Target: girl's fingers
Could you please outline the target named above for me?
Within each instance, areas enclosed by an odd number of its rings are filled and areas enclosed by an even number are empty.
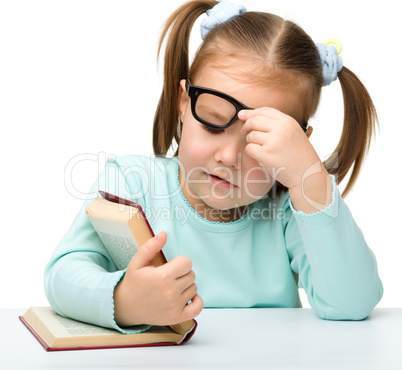
[[[176,280],[179,285],[180,283],[180,288],[183,292],[185,290],[193,284],[194,284],[196,276],[193,270],[192,269],[189,273],[177,279]]]
[[[280,117],[280,116],[284,114],[280,111],[274,108],[267,107],[264,107],[260,108],[247,110],[243,110],[238,113],[238,118],[241,120],[246,121],[251,118],[257,116],[261,115],[274,118]]]
[[[272,130],[278,123],[277,119],[274,118],[269,116],[261,115],[256,115],[246,120],[244,124],[241,129],[241,134],[246,135],[252,131],[257,131],[268,132]]]
[[[193,318],[200,314],[203,308],[204,304],[202,299],[198,294],[194,294],[196,295],[192,297],[187,301],[191,300],[191,303],[184,306],[180,319],[181,320],[177,322],[185,321]]]
[[[299,127],[299,125],[295,119],[288,115],[280,111],[273,108],[260,108],[253,110],[245,110],[239,112],[239,118],[245,122],[241,129],[241,134],[246,135],[252,131],[270,132],[274,130],[287,127],[292,131],[292,126]]]
[[[247,134],[246,139],[247,143],[249,144],[251,143],[261,145],[267,144],[268,138],[269,133],[260,131],[255,131],[253,130]]]
[[[139,251],[135,254],[130,262],[130,268],[137,270],[144,267],[152,265],[152,261],[155,256],[161,251],[166,242],[167,237],[165,232],[160,232],[158,235],[152,238],[147,241],[140,247]]]
[[[169,276],[173,279],[176,279],[186,275],[187,274],[192,270],[192,264],[191,260],[187,257],[183,256],[177,256],[170,260],[166,263],[163,265],[158,267],[159,271],[165,275],[165,276]]]
[[[262,166],[266,159],[263,152],[262,147],[262,146],[258,144],[251,143],[246,145],[245,150],[248,155],[253,158]]]
[[[182,300],[182,302],[186,303],[193,299],[197,294],[198,289],[195,283],[194,283],[184,291],[181,298]]]

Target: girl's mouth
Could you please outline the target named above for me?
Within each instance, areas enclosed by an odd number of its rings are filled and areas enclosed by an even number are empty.
[[[237,187],[236,185],[218,176],[217,176],[210,174],[207,173],[208,180],[213,184],[216,186],[218,186],[224,188],[233,188]]]

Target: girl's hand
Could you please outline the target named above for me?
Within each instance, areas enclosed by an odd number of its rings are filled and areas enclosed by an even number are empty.
[[[242,134],[246,135],[247,144],[245,149],[247,154],[258,162],[260,166],[265,168],[274,179],[290,189],[301,185],[303,175],[308,168],[321,161],[308,139],[307,135],[303,131],[295,119],[273,108],[264,107],[253,110],[244,110],[239,112],[239,118],[245,122],[241,130]]]
[[[132,258],[127,268],[125,276],[117,285],[114,292],[115,312],[115,321],[120,326],[130,326],[143,324],[156,325],[171,325],[191,319],[198,315],[203,310],[203,301],[197,293],[197,288],[191,260],[183,256],[176,257],[165,264],[157,267],[151,265],[151,261],[166,243],[166,233],[162,232],[146,242]]]
[[[289,189],[289,193],[294,208],[307,214],[311,214],[326,208],[332,202],[332,182],[328,173],[310,142],[306,133],[304,133],[297,121],[291,117],[273,108],[260,108],[253,110],[244,110],[239,112],[238,117],[245,122],[241,130],[242,134],[246,135],[247,144],[245,150],[248,155],[257,161],[259,165],[267,170],[271,177]]]

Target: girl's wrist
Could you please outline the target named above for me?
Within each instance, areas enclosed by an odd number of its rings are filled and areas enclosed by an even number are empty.
[[[129,306],[125,301],[127,294],[124,290],[124,277],[116,286],[114,290],[114,319],[117,325],[121,327],[133,326],[134,324],[131,322],[129,312],[125,308]]]
[[[289,189],[289,193],[293,207],[296,211],[300,211],[306,214],[312,214],[325,209],[332,203],[332,180],[325,168],[321,164],[322,170],[303,179],[300,184]]]

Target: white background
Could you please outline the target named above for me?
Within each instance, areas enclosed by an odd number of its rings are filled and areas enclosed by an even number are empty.
[[[159,1],[37,1],[0,0],[0,75],[1,225],[0,307],[24,307],[48,304],[43,289],[43,270],[53,251],[72,222],[82,203],[77,194],[87,192],[98,174],[98,167],[108,155],[139,154],[152,155],[151,139],[153,116],[161,89],[162,77],[156,62],[157,43],[163,21],[183,2],[179,0]],[[402,85],[401,68],[400,17],[393,1],[289,1],[244,0],[243,4],[250,10],[268,11],[294,21],[304,28],[317,43],[335,37],[343,43],[343,63],[358,75],[368,88],[377,107],[381,127],[354,190],[346,200],[376,257],[385,292],[379,307],[402,307],[400,261],[402,257],[400,231],[402,221],[399,171],[402,130],[401,125]],[[322,159],[328,156],[335,147],[341,131],[343,112],[340,84],[336,82],[324,89],[321,104],[316,116],[310,123],[315,128],[311,141]],[[197,21],[192,37],[192,51],[200,44],[199,26]],[[73,170],[68,180],[69,186],[65,185],[65,167]],[[78,157],[84,160],[73,166]],[[303,305],[309,306],[303,294]]]

